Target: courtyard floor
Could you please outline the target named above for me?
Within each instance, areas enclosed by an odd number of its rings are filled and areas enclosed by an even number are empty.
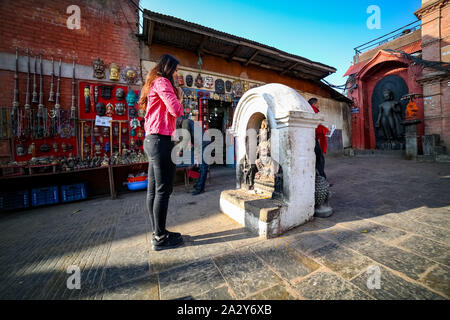
[[[211,184],[206,184],[206,192],[194,197],[182,186],[175,187],[170,203],[167,229],[185,234],[185,244],[180,248],[158,252],[151,251],[151,227],[144,207],[145,191],[120,195],[117,200],[103,198],[0,215],[0,299],[449,299],[450,292],[450,163],[424,163],[389,157],[339,157],[327,159],[326,170],[330,182],[334,184],[330,203],[334,210],[334,215],[326,219],[316,219],[277,238],[268,240],[258,238],[219,211],[219,196],[221,191],[235,187],[234,168],[212,168]],[[68,268],[75,265],[81,270],[81,289],[68,290],[66,283],[69,277]]]

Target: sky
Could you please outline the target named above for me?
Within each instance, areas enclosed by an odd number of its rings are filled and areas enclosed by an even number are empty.
[[[364,0],[342,1],[334,0],[222,0],[141,0],[141,6],[146,9],[175,17],[271,46],[287,52],[293,54],[334,67],[338,71],[324,79],[335,85],[343,85],[347,79],[343,76],[352,63],[354,52],[354,48],[360,45],[417,20],[413,13],[421,6],[421,0]],[[380,28],[369,29],[367,25],[368,20],[372,21],[373,11],[367,13],[368,7],[373,5],[378,6],[380,15]]]

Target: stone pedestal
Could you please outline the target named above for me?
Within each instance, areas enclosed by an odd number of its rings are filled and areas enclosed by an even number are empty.
[[[418,125],[415,124],[411,125],[405,125],[405,155],[407,159],[416,159],[416,158],[418,154],[417,135],[417,126]]]
[[[230,131],[236,138],[236,148],[237,164],[236,168],[237,190],[230,190],[222,192],[220,199],[220,206],[222,211],[241,224],[264,237],[273,237],[311,220],[314,214],[315,172],[315,128],[322,119],[316,115],[307,101],[294,90],[281,84],[270,84],[247,91],[240,101],[235,112],[232,127]],[[274,199],[265,199],[263,195],[255,195],[253,191],[241,189],[240,179],[242,172],[241,164],[247,155],[246,140],[247,130],[259,128],[262,119],[267,119],[271,130],[271,158],[281,166],[283,174],[282,192],[281,197]],[[258,210],[254,208],[256,203]],[[264,214],[267,210],[270,214]]]

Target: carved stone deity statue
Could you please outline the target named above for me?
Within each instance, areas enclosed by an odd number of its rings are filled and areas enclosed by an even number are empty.
[[[267,119],[263,119],[259,132],[259,142],[257,148],[257,155],[255,163],[258,171],[255,175],[255,179],[259,179],[272,180],[274,177],[274,164],[270,152],[270,136],[269,138],[270,133]]]
[[[378,117],[374,127],[379,128],[381,125],[385,139],[389,142],[399,141],[401,138],[401,107],[399,102],[394,99],[393,92],[388,89],[383,90],[383,94],[385,101],[379,105]]]

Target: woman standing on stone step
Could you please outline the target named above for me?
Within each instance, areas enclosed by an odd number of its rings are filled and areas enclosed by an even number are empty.
[[[171,153],[174,143],[172,138],[176,127],[176,118],[183,114],[183,107],[181,103],[184,94],[181,88],[175,86],[177,79],[177,68],[179,61],[171,55],[163,54],[157,64],[148,74],[140,95],[139,104],[141,108],[146,108],[145,123],[145,129],[146,135],[144,143],[144,149],[149,159],[148,175],[147,208],[153,229],[152,246],[153,250],[162,250],[176,247],[182,244],[183,240],[181,234],[166,231],[166,219],[169,200],[173,187],[173,180],[175,172],[175,165],[171,158]]]

